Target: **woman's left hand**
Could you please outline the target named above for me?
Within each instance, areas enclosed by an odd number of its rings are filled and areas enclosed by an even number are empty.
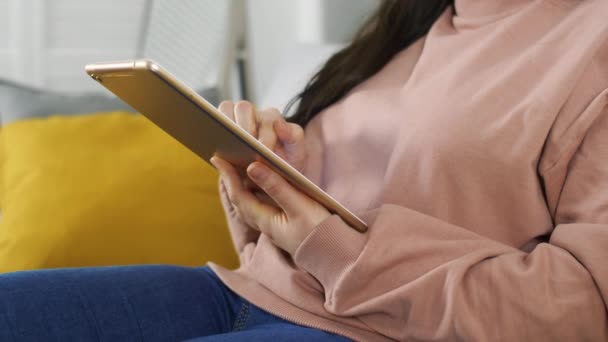
[[[247,169],[247,175],[257,185],[275,202],[277,206],[261,200],[249,189],[244,186],[241,178],[235,168],[228,162],[218,157],[214,157],[210,160],[220,173],[229,199],[243,222],[271,238],[275,245],[293,255],[299,246],[318,224],[331,216],[330,212],[317,202],[295,188],[279,175],[260,162],[253,162]]]

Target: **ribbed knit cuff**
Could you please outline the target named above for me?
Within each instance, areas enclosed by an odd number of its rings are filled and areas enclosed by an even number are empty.
[[[336,283],[340,278],[357,259],[366,243],[368,235],[360,233],[349,226],[337,215],[333,215],[316,227],[298,248],[294,256],[294,260],[296,264],[314,276],[324,287],[328,291],[333,290]]]

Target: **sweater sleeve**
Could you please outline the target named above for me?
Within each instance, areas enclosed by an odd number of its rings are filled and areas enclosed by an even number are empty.
[[[233,244],[242,262],[243,262],[243,253],[244,249],[247,244],[256,242],[260,235],[260,233],[246,224],[245,224],[239,219],[238,214],[230,202],[228,198],[227,192],[223,183],[220,179],[219,184],[219,192],[222,206],[224,210],[230,234],[232,238]]]
[[[570,341],[608,340],[607,302],[608,298],[608,116],[606,110],[588,131],[573,156],[566,164],[566,173],[555,215],[556,225],[547,243],[540,243],[529,253],[478,235],[465,229],[404,207],[384,205],[369,215],[370,229],[366,234],[358,234],[335,215],[316,227],[295,253],[295,263],[314,276],[325,287],[325,310],[340,316],[356,316],[375,331],[397,340],[462,340],[485,341],[556,340]]]

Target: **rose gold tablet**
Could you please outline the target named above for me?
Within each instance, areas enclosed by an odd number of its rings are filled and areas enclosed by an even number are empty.
[[[364,232],[368,229],[364,222],[326,193],[230,119],[194,91],[181,83],[173,76],[152,61],[146,60],[131,61],[93,64],[86,65],[86,72],[95,80],[112,92],[207,162],[212,156],[216,155],[238,166],[244,167],[257,160],[264,162],[300,190],[323,205],[330,211],[338,215],[357,231]]]

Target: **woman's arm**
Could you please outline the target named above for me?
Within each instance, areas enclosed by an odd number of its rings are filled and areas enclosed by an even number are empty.
[[[561,185],[559,200],[554,202],[556,226],[548,242],[539,244],[529,253],[476,234],[466,229],[404,207],[387,204],[363,217],[371,227],[367,233],[360,234],[291,186],[278,175],[259,163],[250,164],[248,171],[250,178],[273,199],[278,206],[269,206],[259,201],[243,186],[235,169],[223,161],[219,167],[231,204],[238,210],[240,218],[251,227],[269,236],[277,246],[290,253],[298,266],[313,275],[324,288],[326,310],[336,315],[356,317],[375,331],[398,340],[473,340],[477,341],[560,340],[608,340],[606,303],[608,296],[608,137],[608,109],[594,107],[593,122],[577,142],[576,152],[558,163],[565,171],[548,170],[552,174],[567,174]]]
[[[295,254],[295,263],[319,279],[325,290],[327,311],[342,316],[357,316],[374,330],[398,340],[458,340],[491,341],[554,340],[575,341],[608,339],[607,303],[608,299],[608,110],[605,110],[587,133],[581,145],[567,165],[568,174],[562,188],[556,212],[556,226],[548,242],[539,244],[532,252],[527,253],[475,234],[465,229],[403,207],[385,205],[368,217],[372,222],[369,232],[363,236],[355,232],[334,215],[318,226],[299,247]]]

